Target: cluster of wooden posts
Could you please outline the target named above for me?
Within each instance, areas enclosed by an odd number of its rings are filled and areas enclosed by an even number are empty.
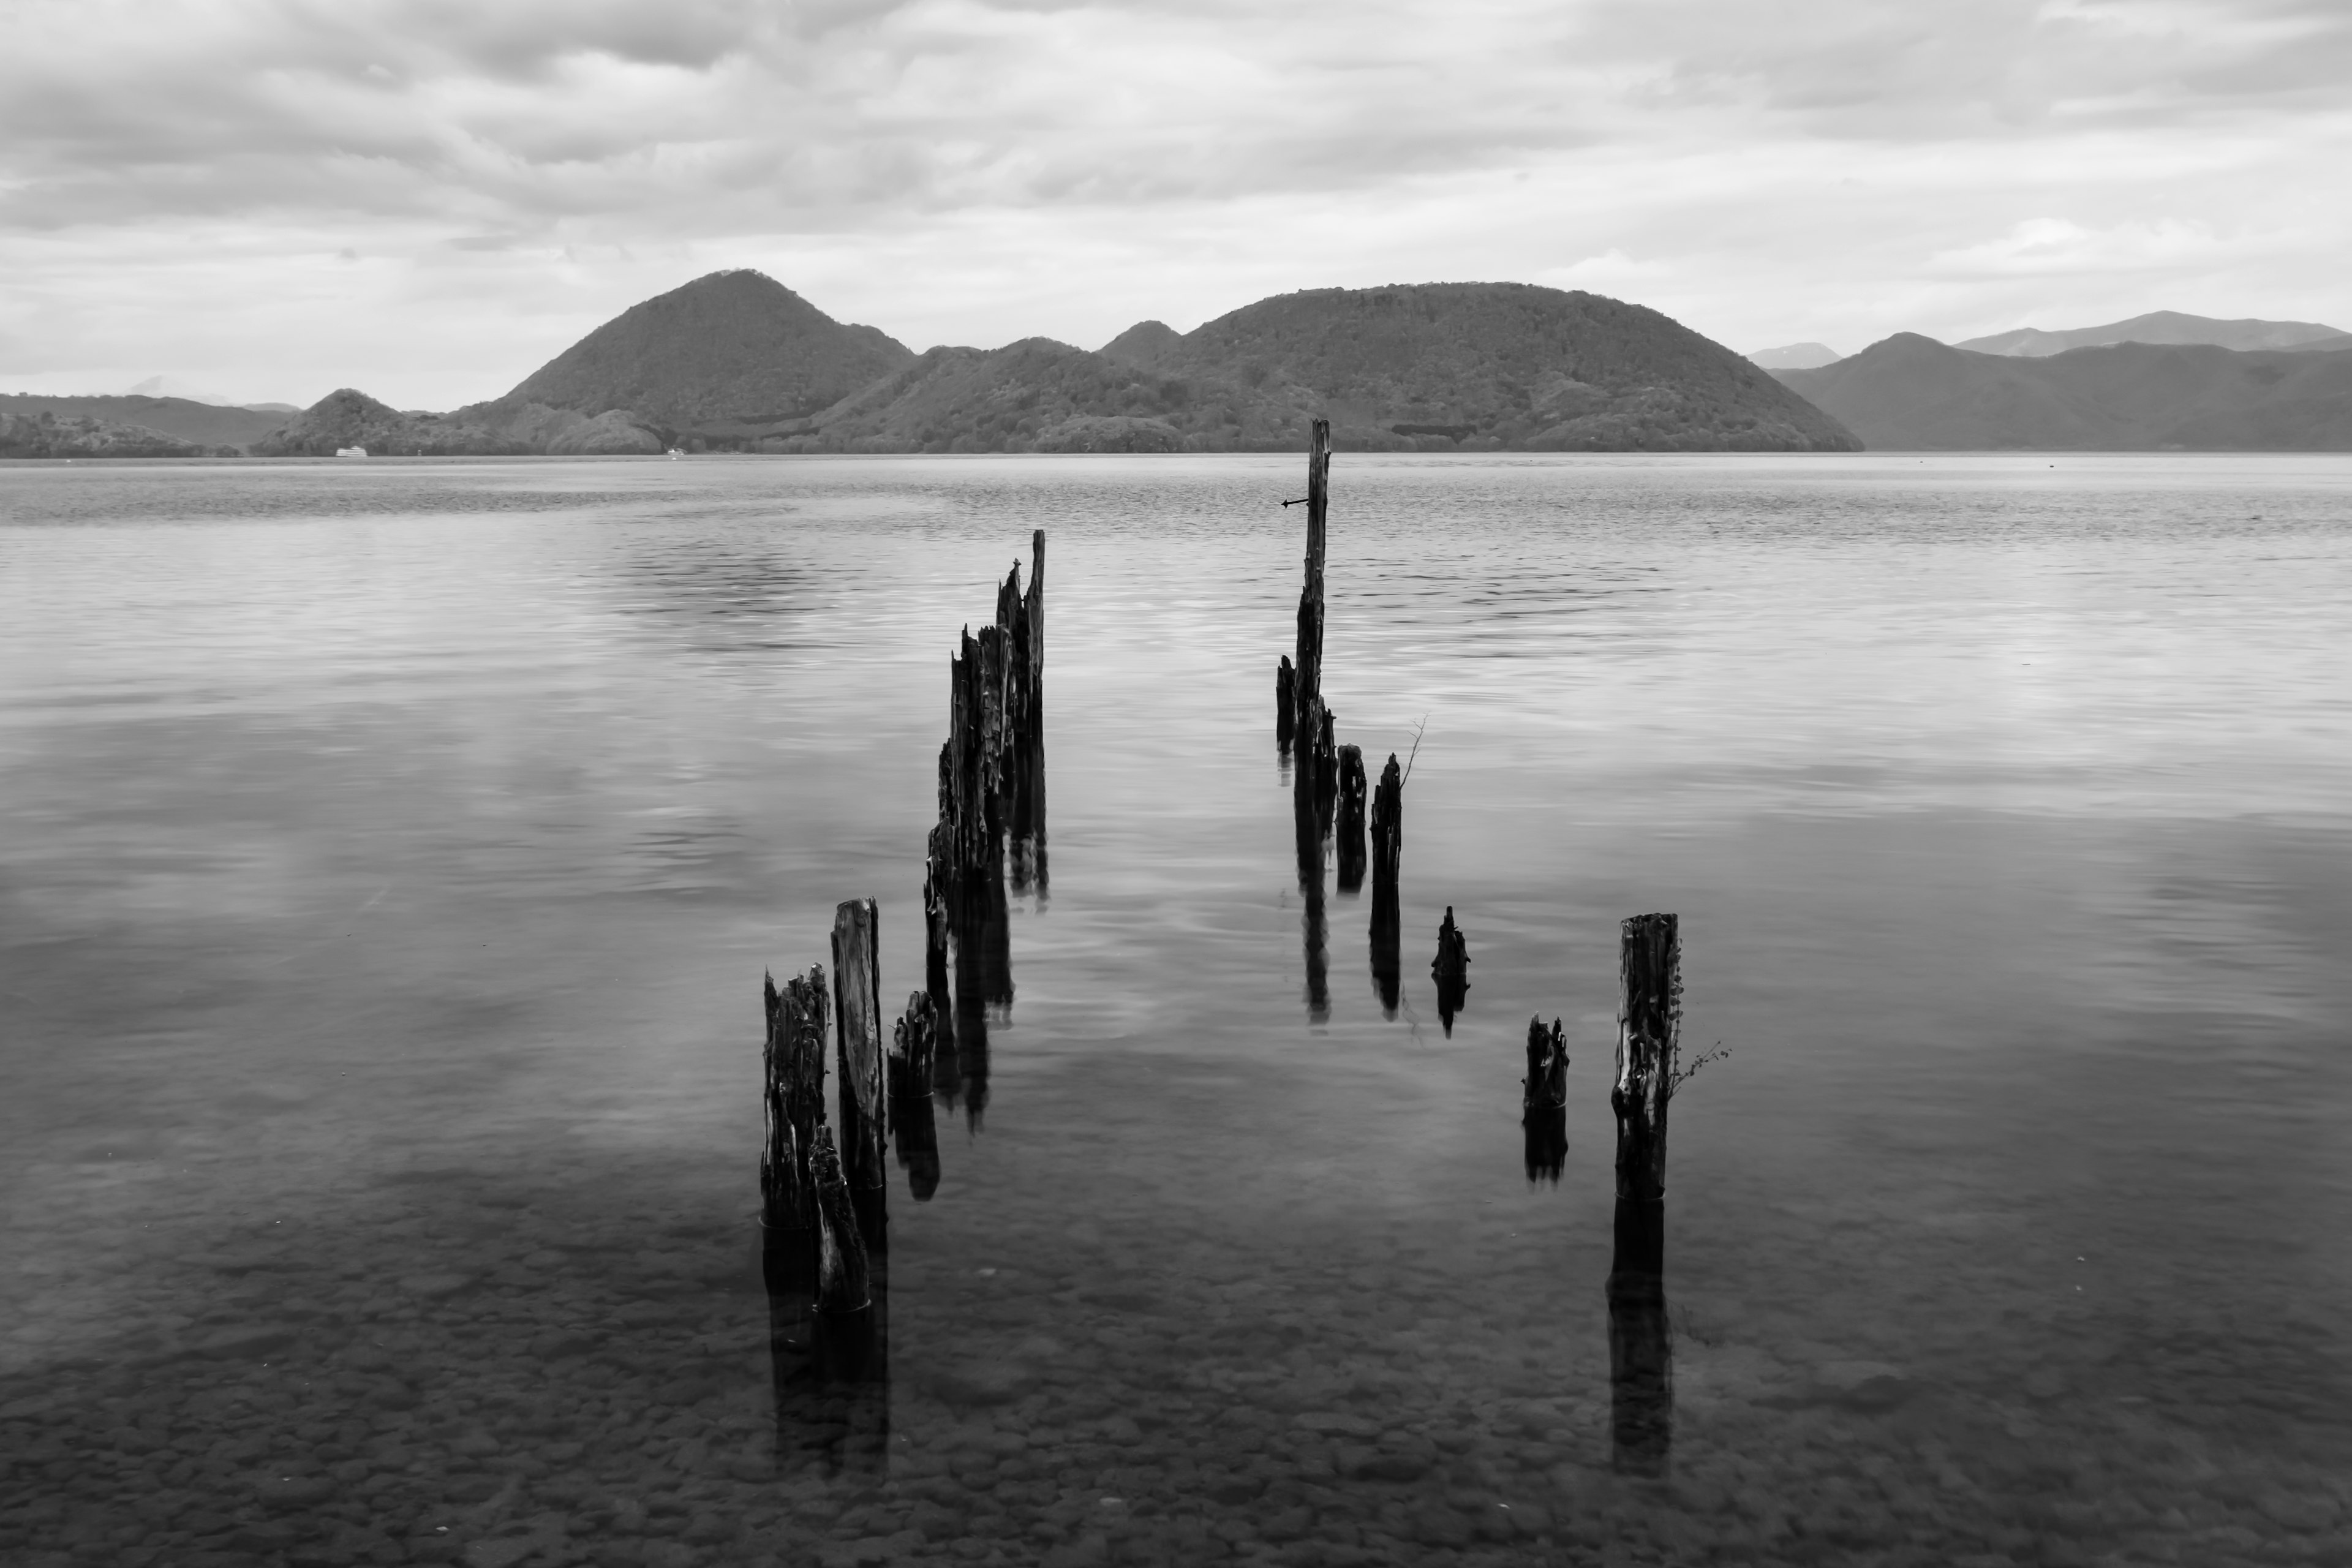
[[[1649,1472],[1663,1464],[1670,1438],[1671,1376],[1664,1286],[1664,1190],[1668,1103],[1687,1072],[1680,1056],[1680,937],[1675,915],[1654,912],[1621,922],[1619,1037],[1611,1100],[1617,1129],[1612,1258],[1609,1279],[1613,1422],[1619,1464]],[[1284,757],[1295,756],[1294,805],[1310,1016],[1328,1017],[1328,932],[1322,885],[1324,843],[1335,832],[1339,889],[1353,894],[1363,881],[1368,831],[1374,893],[1370,929],[1373,983],[1384,1010],[1393,1017],[1398,1003],[1398,887],[1404,779],[1392,752],[1369,800],[1360,749],[1336,743],[1335,717],[1322,698],[1330,449],[1328,422],[1318,420],[1309,452],[1307,545],[1293,654],[1281,658],[1276,676],[1276,740]],[[1563,1025],[1534,1018],[1528,1024],[1522,1108],[1525,1169],[1529,1181],[1559,1181],[1566,1163],[1567,1053]],[[1467,940],[1447,907],[1432,970],[1446,1034],[1467,998]]]
[[[1324,593],[1330,436],[1327,419],[1313,423],[1308,470],[1307,539],[1293,655],[1281,658],[1276,673],[1276,739],[1283,756],[1296,758],[1292,773],[1297,860],[1302,899],[1307,1005],[1318,1021],[1328,1016],[1328,916],[1324,889],[1325,843],[1335,841],[1339,891],[1351,896],[1360,890],[1368,866],[1374,884],[1370,937],[1371,979],[1385,1013],[1395,1016],[1401,991],[1399,876],[1401,870],[1402,796],[1405,774],[1392,752],[1376,786],[1370,786],[1360,747],[1336,743],[1336,717],[1323,699]]]
[[[914,1200],[929,1200],[941,1176],[932,1097],[963,1104],[975,1129],[987,1100],[989,1014],[1012,1003],[1005,879],[1009,857],[1016,890],[1045,889],[1046,876],[1043,684],[1045,533],[1036,531],[1026,591],[1017,563],[999,590],[995,620],[974,636],[967,626],[950,663],[950,729],[938,758],[939,820],[929,835],[924,893],[925,983],[887,1030],[879,994],[877,905],[869,898],[839,904],[833,931],[831,983],[823,965],[765,985],[764,1138],[760,1168],[763,1252],[779,1384],[808,1380],[828,1389],[877,1387],[887,1379],[887,1163],[892,1143]],[[833,1037],[837,1127],[826,1120],[827,1028]],[[887,1426],[887,1405],[867,1400],[864,1415]],[[844,1404],[837,1425],[856,1424]]]

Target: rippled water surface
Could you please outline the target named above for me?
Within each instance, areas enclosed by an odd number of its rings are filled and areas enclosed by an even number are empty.
[[[1326,684],[1343,742],[1417,754],[1404,799],[1404,994],[1388,1016],[1369,970],[1369,897],[1328,901],[1328,1006],[1311,1005],[1309,940],[1271,700],[1297,592],[1303,461],[1259,458],[0,467],[0,1560],[27,1563],[1124,1563],[2352,1562],[2352,464],[2330,458],[1870,456],[1829,458],[1338,458]],[[1011,900],[1012,1006],[992,1024],[986,1108],[942,1103],[937,1195],[892,1191],[886,1383],[821,1386],[772,1339],[755,1226],[761,975],[820,963],[839,900],[879,900],[885,999],[922,984],[919,893],[955,636],[1046,529],[1049,881]],[[1682,917],[1688,1048],[1728,1047],[1675,1101],[1667,1202],[1671,1404],[1628,1454],[1607,1307],[1617,920],[1656,909]],[[1531,1013],[1567,1023],[1570,1147],[1558,1184],[1527,1178],[1519,1121],[1521,1042]],[[1473,990],[1448,1036],[1425,970],[1447,905],[1469,932]]]

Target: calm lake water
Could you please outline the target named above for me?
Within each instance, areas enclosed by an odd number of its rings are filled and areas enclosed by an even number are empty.
[[[1301,891],[1271,693],[1297,593],[1304,458],[931,458],[0,467],[0,1559],[20,1563],[1152,1563],[2352,1562],[2352,462],[2330,458],[1829,456],[1336,459],[1326,687],[1344,742],[1406,753],[1403,994],[1391,1016],[1373,990],[1363,898],[1329,898],[1328,1006],[1310,1006]],[[1011,899],[1012,1004],[992,1025],[986,1111],[940,1105],[941,1183],[928,1203],[893,1187],[887,1383],[814,1387],[772,1341],[755,1228],[761,976],[823,962],[837,901],[877,899],[886,1004],[921,985],[921,868],[956,636],[1045,529],[1050,881]],[[1656,909],[1682,918],[1687,1048],[1728,1047],[1676,1100],[1666,1190],[1671,1402],[1643,1454],[1622,1452],[1608,1301],[1617,921]],[[1570,1147],[1558,1184],[1528,1178],[1519,1122],[1522,1040],[1531,1014],[1566,1021]],[[1472,991],[1448,1036],[1426,971],[1447,905],[1469,933]]]

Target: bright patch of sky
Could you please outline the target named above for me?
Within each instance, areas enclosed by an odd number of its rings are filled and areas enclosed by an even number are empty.
[[[1092,347],[1143,317],[1187,328],[1270,293],[1329,285],[1503,279],[1592,289],[1653,306],[1739,350],[1816,339],[1849,352],[1900,329],[1952,340],[2012,328],[2085,326],[2157,309],[2352,324],[2352,207],[2340,194],[2352,153],[2352,10],[2340,0],[1457,0],[1242,5],[1231,0],[12,0],[0,81],[0,389],[116,391],[162,373],[243,398],[305,402],[348,384],[404,406],[446,407],[498,394],[620,309],[712,269],[757,266],[839,319],[874,323],[914,347],[1045,335]]]

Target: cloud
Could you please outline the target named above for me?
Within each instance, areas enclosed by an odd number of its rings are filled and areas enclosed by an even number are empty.
[[[913,341],[1000,342],[1034,332],[1097,342],[1139,316],[1198,320],[1277,288],[1432,277],[1513,277],[1625,292],[1738,341],[1861,340],[1900,325],[1965,333],[2144,286],[2149,305],[2352,315],[2326,254],[2352,237],[2326,198],[2352,144],[2339,83],[2352,75],[2352,15],[2336,0],[1684,0],[1257,5],[1095,0],[16,0],[0,75],[0,322],[16,343],[0,374],[41,365],[188,374],[250,398],[380,375],[397,403],[447,403],[499,390],[614,310],[713,266],[761,265],[840,316],[873,321]]]

